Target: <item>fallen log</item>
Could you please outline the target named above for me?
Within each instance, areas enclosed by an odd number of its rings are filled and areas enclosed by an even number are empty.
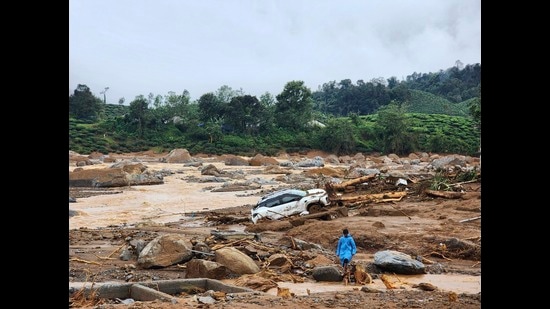
[[[429,195],[437,197],[439,197],[451,199],[457,199],[462,198],[465,193],[463,192],[442,191],[430,190],[426,190],[425,192]]]
[[[370,175],[364,176],[347,181],[340,183],[337,184],[327,183],[327,187],[328,186],[334,190],[339,191],[344,191],[348,186],[352,186],[366,182],[376,177],[378,175],[376,174],[372,174]]]
[[[403,197],[407,195],[407,191],[400,191],[398,192],[378,193],[374,194],[370,194],[358,196],[353,196],[349,197],[349,196],[344,197],[344,196],[331,199],[331,201],[338,202],[348,203],[367,202],[374,202],[379,203],[377,202],[392,201],[396,201],[395,198],[399,200]]]

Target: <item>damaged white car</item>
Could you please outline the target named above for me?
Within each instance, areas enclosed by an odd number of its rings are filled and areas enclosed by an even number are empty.
[[[311,189],[307,190],[293,189],[285,189],[283,190],[276,191],[264,196],[263,196],[257,204],[251,211],[251,221],[255,224],[261,219],[275,220],[294,215],[305,215],[321,211],[325,207],[331,204],[327,193],[324,189]]]

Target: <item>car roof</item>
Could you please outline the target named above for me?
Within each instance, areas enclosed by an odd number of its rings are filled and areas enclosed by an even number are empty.
[[[276,191],[268,194],[262,197],[261,200],[262,201],[266,199],[276,197],[285,194],[294,194],[298,195],[303,196],[307,195],[307,191],[298,189],[284,189],[282,190]]]

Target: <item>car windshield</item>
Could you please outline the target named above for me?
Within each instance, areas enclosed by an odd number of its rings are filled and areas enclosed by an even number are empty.
[[[271,207],[290,202],[298,200],[307,195],[306,191],[295,189],[288,189],[290,190],[277,191],[263,197],[257,204],[254,209],[262,207]]]

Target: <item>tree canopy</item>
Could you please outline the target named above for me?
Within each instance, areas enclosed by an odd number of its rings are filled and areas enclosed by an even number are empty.
[[[282,92],[276,96],[277,101],[275,105],[275,120],[277,125],[282,128],[298,131],[304,128],[312,119],[313,103],[311,91],[310,89],[306,87],[304,81],[291,81],[286,84]]]
[[[83,84],[78,84],[73,94],[69,96],[69,115],[78,119],[93,121],[100,119],[103,113],[105,104],[101,99],[96,97],[91,93],[90,89],[87,85]]]

